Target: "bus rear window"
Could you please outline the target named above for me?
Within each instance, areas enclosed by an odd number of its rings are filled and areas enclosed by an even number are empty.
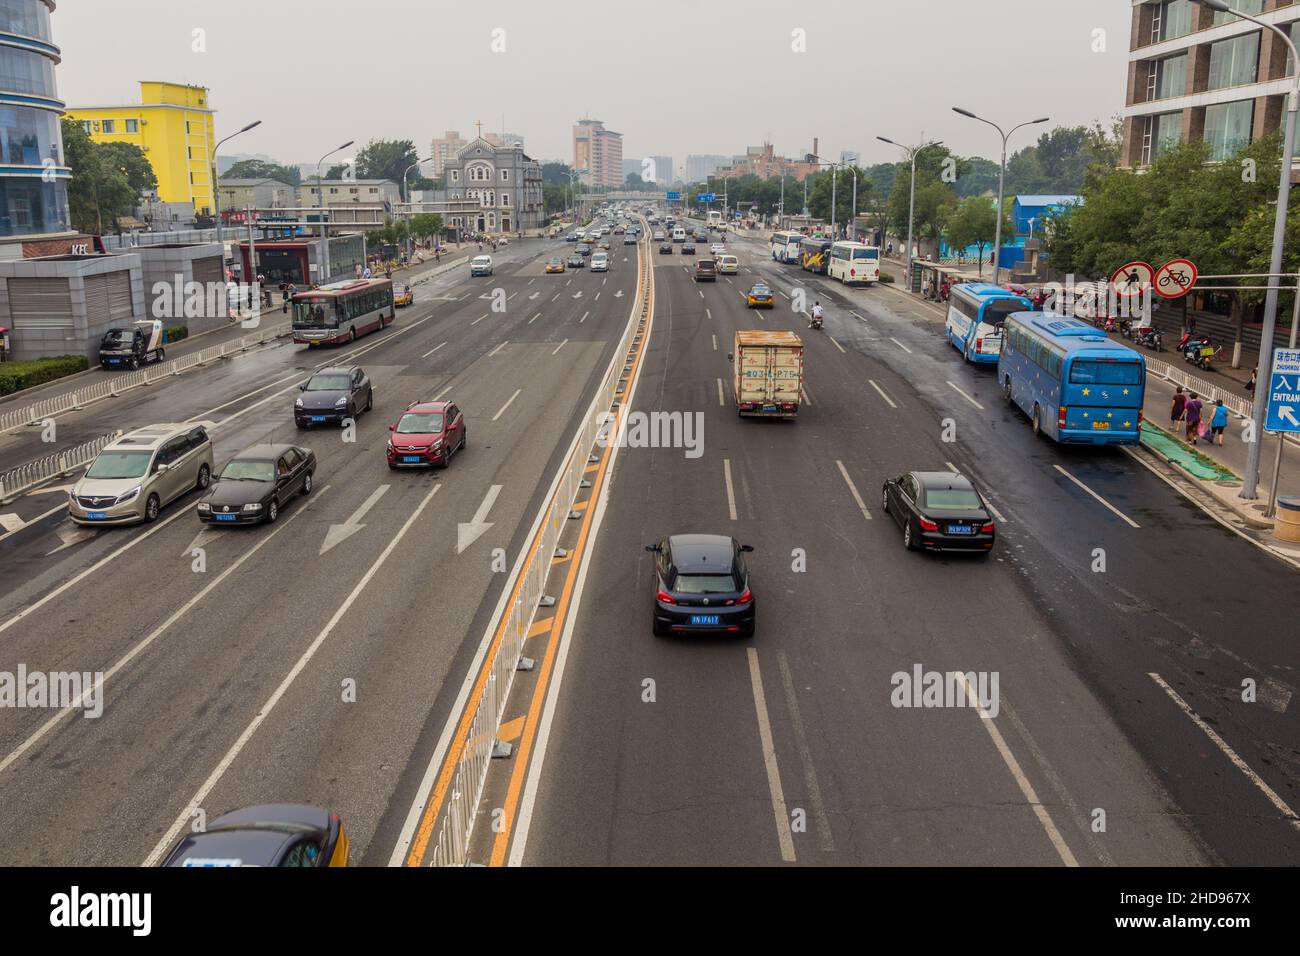
[[[1027,310],[1026,305],[1018,300],[1010,299],[991,299],[985,305],[982,313],[981,322],[990,325],[1001,325],[1009,315]]]
[[[871,248],[869,249],[863,249],[855,250],[853,254],[853,259],[877,260],[879,257],[879,249]]]
[[[1070,379],[1071,384],[1136,385],[1141,384],[1142,366],[1140,362],[1124,361],[1103,362],[1099,361],[1076,360],[1071,364]]]

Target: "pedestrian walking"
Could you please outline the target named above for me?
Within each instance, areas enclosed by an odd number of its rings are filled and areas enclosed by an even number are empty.
[[[1183,421],[1187,401],[1187,397],[1184,393],[1181,385],[1177,386],[1172,400],[1170,418],[1172,429],[1176,434],[1178,430],[1179,423]]]
[[[927,276],[923,278],[921,291],[923,298],[929,300],[929,278]]]
[[[1253,397],[1256,389],[1258,369],[1254,368],[1251,372],[1251,377],[1244,387],[1249,394]]]
[[[1228,423],[1228,411],[1222,399],[1217,398],[1210,424],[1212,436],[1210,441],[1221,446],[1224,444],[1224,432]]]
[[[1193,445],[1197,444],[1201,422],[1201,415],[1203,404],[1196,392],[1192,391],[1186,404],[1185,410],[1186,420],[1186,438]]]

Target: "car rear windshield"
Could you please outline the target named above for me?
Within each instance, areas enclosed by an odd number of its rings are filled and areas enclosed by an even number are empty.
[[[396,428],[396,432],[400,434],[420,434],[441,433],[443,426],[443,415],[439,413],[409,413],[402,416]]]
[[[268,482],[274,480],[274,466],[272,462],[263,460],[245,460],[235,459],[228,463],[220,474],[220,478],[224,480],[248,480]]]
[[[731,574],[678,574],[673,589],[678,593],[693,594],[729,593],[738,589],[735,580]]]
[[[698,261],[697,266],[701,271],[709,270],[715,268],[716,264],[713,260],[705,259]]]
[[[86,473],[85,477],[95,479],[118,479],[137,478],[145,475],[152,457],[152,452],[134,452],[101,452]]]
[[[348,374],[322,374],[314,375],[308,382],[308,391],[345,390],[349,387],[350,378]]]
[[[1075,360],[1071,365],[1070,383],[1078,384],[1138,385],[1141,381],[1141,363],[1128,361],[1107,362]]]
[[[973,490],[967,489],[934,489],[926,491],[925,498],[927,508],[939,510],[977,510],[982,507],[979,498]]]

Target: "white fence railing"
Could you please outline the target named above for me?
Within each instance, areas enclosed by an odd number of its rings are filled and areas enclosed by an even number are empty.
[[[61,413],[79,408],[108,397],[116,397],[124,391],[137,387],[151,385],[163,379],[247,349],[287,334],[291,331],[291,324],[286,322],[264,328],[255,333],[221,343],[176,359],[121,374],[115,374],[82,389],[61,394],[12,411],[0,411],[0,433],[27,425],[38,425],[45,420]]]
[[[493,658],[485,664],[488,678],[477,700],[470,703],[474,716],[457,762],[442,821],[425,855],[431,866],[465,865],[477,810],[509,693],[536,610],[542,597],[551,565],[566,521],[585,479],[590,454],[598,435],[611,428],[606,417],[614,401],[622,401],[631,352],[636,338],[644,333],[649,319],[651,266],[639,255],[637,307],[572,445],[539,529],[521,571],[514,601],[505,612],[504,633]]]
[[[1185,370],[1173,365],[1154,359],[1147,359],[1146,364],[1149,372],[1157,375],[1167,381],[1181,385],[1188,390],[1193,390],[1211,402],[1222,399],[1225,406],[1240,418],[1251,418],[1253,413],[1253,401],[1228,391],[1211,383],[1195,377]]]
[[[75,447],[24,464],[0,474],[0,504],[6,504],[21,493],[54,477],[64,475],[93,460],[99,451],[121,435],[122,431],[115,431]]]

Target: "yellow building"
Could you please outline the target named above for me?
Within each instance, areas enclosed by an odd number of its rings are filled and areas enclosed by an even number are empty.
[[[126,142],[142,148],[157,177],[159,199],[164,202],[191,202],[197,214],[211,215],[214,208],[212,189],[212,151],[215,143],[213,110],[209,109],[207,88],[165,82],[141,81],[141,104],[114,106],[69,107],[66,115],[81,122],[95,142]]]

